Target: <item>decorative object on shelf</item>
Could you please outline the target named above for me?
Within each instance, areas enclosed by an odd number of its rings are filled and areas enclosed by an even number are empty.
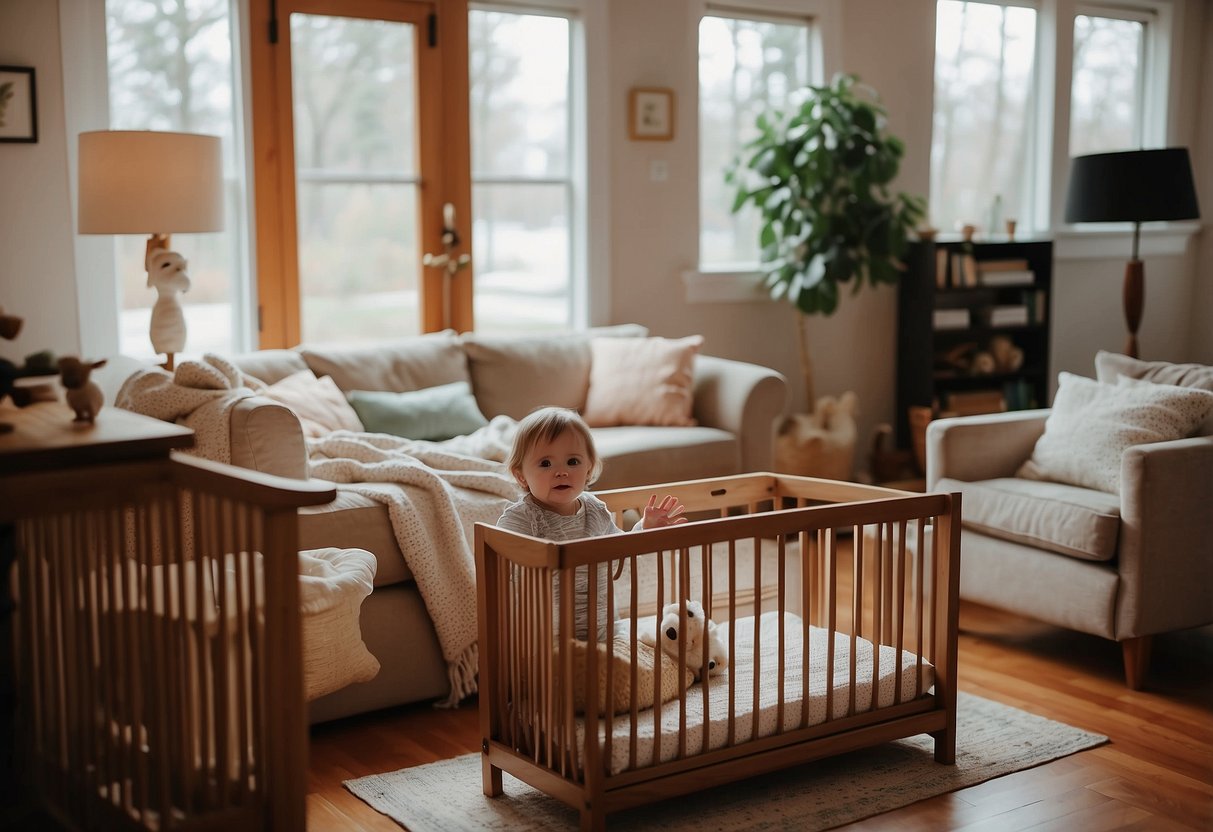
[[[38,139],[38,130],[36,100],[35,71],[33,67],[0,66],[0,142],[17,143],[36,143]]]
[[[1005,225],[1008,241],[1012,241],[1014,240],[1017,227],[1017,219],[1009,218],[1005,220]]]
[[[24,407],[37,401],[54,399],[54,392],[50,385],[16,386],[17,379],[45,376],[54,374],[54,357],[50,351],[43,351],[26,356],[24,363],[20,366],[0,356],[0,403],[6,397],[10,397],[15,407]],[[21,317],[6,313],[3,307],[0,307],[0,338],[7,340],[15,340],[21,331],[24,322]],[[0,434],[11,432],[14,428],[10,423],[0,422]]]
[[[451,328],[451,282],[457,272],[471,264],[471,255],[466,253],[456,256],[454,250],[459,247],[461,240],[455,226],[455,207],[453,203],[446,202],[443,209],[443,230],[441,238],[443,252],[439,254],[425,253],[422,260],[424,266],[441,269],[443,276],[443,290],[442,319],[444,328]]]
[[[1024,357],[1022,349],[1018,348],[1009,337],[1000,335],[991,338],[988,348],[989,353],[993,358],[995,366],[995,372],[1002,373],[1013,373],[1021,369]]]
[[[59,359],[58,366],[62,383],[66,391],[66,402],[75,414],[74,422],[85,422],[93,424],[104,402],[104,396],[99,386],[90,379],[91,372],[107,364],[105,359],[93,362],[86,362],[74,357],[67,356]]]
[[[667,88],[635,87],[629,91],[629,138],[633,140],[664,141],[672,140],[674,136],[674,92]]]
[[[1138,358],[1137,334],[1144,306],[1144,266],[1139,257],[1139,236],[1141,222],[1186,220],[1200,218],[1188,150],[1184,148],[1167,148],[1086,155],[1072,158],[1065,213],[1066,223],[1105,222],[1133,222],[1132,252],[1124,273],[1123,306],[1128,333],[1124,354]]]
[[[185,317],[177,295],[189,288],[186,259],[170,250],[171,233],[217,232],[223,229],[223,170],[220,137],[186,133],[146,131],[91,131],[79,135],[79,234],[148,234],[145,261],[149,288],[157,288],[158,298],[152,312],[150,336],[156,354],[166,354],[166,368],[173,370],[175,354],[183,351],[186,339]]]
[[[785,298],[797,309],[796,326],[806,405],[811,411],[818,407],[805,328],[809,314],[833,315],[842,289],[848,282],[856,293],[866,281],[874,287],[896,283],[905,267],[903,261],[913,231],[925,217],[925,201],[919,197],[889,191],[905,150],[902,141],[887,132],[885,112],[874,92],[852,75],[839,75],[829,87],[809,87],[796,95],[788,111],[766,111],[757,118],[758,136],[729,168],[725,180],[737,187],[734,212],[751,203],[759,210],[759,239],[764,282],[774,298]],[[784,432],[784,436],[798,435],[811,418]],[[824,467],[839,470],[832,457],[821,461]],[[819,475],[810,467],[793,473]],[[833,441],[825,434],[823,445]]]

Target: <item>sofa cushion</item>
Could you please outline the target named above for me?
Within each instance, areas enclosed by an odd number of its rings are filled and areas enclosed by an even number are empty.
[[[596,449],[604,464],[603,473],[593,486],[594,490],[719,476],[721,471],[738,471],[740,464],[740,446],[738,437],[718,428],[692,427],[619,426],[592,429]]]
[[[1192,363],[1176,364],[1163,361],[1148,362],[1111,352],[1101,350],[1096,355],[1095,364],[1097,380],[1107,383],[1117,383],[1118,378],[1123,377],[1164,384],[1186,387],[1193,387],[1213,392],[1213,366]],[[1195,430],[1198,435],[1213,435],[1213,413]]]
[[[692,414],[693,395],[692,390],[694,359],[703,343],[703,336],[697,335],[679,339],[654,338],[596,338],[591,341],[591,362],[588,391],[583,414],[586,421],[592,427],[627,425],[690,426],[696,424]]]
[[[274,384],[298,372],[307,370],[308,366],[301,355],[296,350],[280,349],[266,349],[234,356],[229,360],[243,372],[260,380],[268,385]]]
[[[301,549],[334,547],[366,549],[376,556],[374,586],[381,587],[412,580],[413,576],[402,557],[386,505],[338,486],[336,499],[328,504],[300,507],[298,517],[299,545]]]
[[[446,331],[356,347],[328,348],[301,346],[299,350],[309,368],[318,376],[329,375],[341,390],[348,392],[354,390],[387,391],[397,392],[417,390],[458,381],[470,381],[466,361],[458,338],[452,329]]]
[[[415,391],[398,392],[357,390],[349,392],[349,403],[360,419],[367,432],[384,433],[419,440],[444,440],[471,433],[489,423],[479,410],[468,382],[459,381]]]
[[[644,337],[649,330],[635,323],[589,329],[585,332],[531,336],[482,335],[468,332],[462,336],[474,393],[481,411],[489,420],[501,414],[519,420],[539,406],[558,406],[578,410],[584,405],[590,372],[590,339],[594,337]]]
[[[310,369],[306,368],[268,386],[262,394],[279,402],[291,409],[299,419],[305,435],[310,438],[319,438],[335,430],[364,431],[364,426],[355,410],[329,376],[317,378]]]
[[[1057,483],[1008,478],[971,482],[942,478],[935,490],[962,493],[963,526],[991,536],[1087,560],[1104,561],[1112,559],[1116,554],[1120,524],[1120,504],[1117,496],[1100,491]]]
[[[1190,435],[1213,410],[1213,393],[1199,389],[1152,383],[1125,385],[1103,383],[1065,372],[1059,374],[1059,387],[1041,437],[1037,441],[1030,459],[1015,473],[1023,478],[1061,482],[1118,494],[1120,489],[1121,460],[1124,450],[1135,445],[1179,439]]]

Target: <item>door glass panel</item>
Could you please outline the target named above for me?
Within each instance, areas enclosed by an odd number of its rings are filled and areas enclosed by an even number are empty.
[[[419,333],[418,216],[419,181],[415,148],[416,80],[415,30],[412,24],[305,14],[291,14],[291,35],[301,333],[303,343],[367,341]]]

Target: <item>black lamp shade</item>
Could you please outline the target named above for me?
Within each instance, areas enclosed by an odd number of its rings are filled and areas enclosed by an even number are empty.
[[[1140,222],[1196,219],[1199,213],[1188,150],[1183,147],[1094,154],[1072,158],[1065,212],[1065,222]]]

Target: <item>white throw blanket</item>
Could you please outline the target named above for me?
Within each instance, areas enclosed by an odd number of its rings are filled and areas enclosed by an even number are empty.
[[[155,418],[178,423],[195,431],[195,445],[189,452],[206,459],[227,463],[231,461],[230,444],[230,408],[239,401],[264,390],[265,384],[241,372],[234,364],[219,356],[207,353],[200,361],[182,361],[172,374],[156,366],[137,370],[124,382],[115,399],[115,406]]]
[[[452,706],[477,690],[477,601],[472,543],[474,522],[495,523],[508,503],[521,497],[521,489],[505,468],[516,424],[512,419],[499,415],[488,425],[469,435],[440,443],[406,439],[387,435],[339,431],[309,442],[309,475],[342,484],[344,488],[387,506],[400,549],[415,578],[438,637],[448,669],[451,691],[439,705]]]

